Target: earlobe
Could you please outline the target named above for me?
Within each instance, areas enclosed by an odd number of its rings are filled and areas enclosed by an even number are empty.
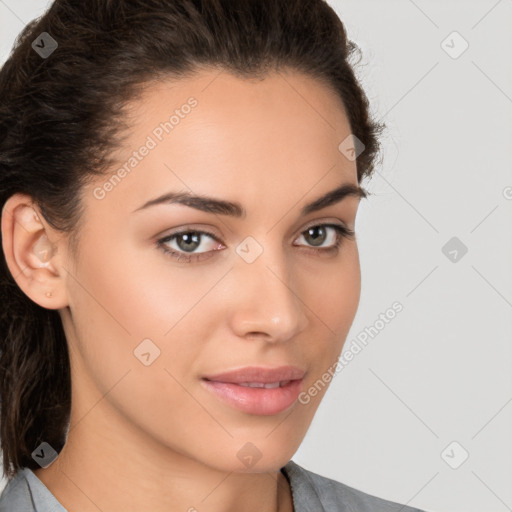
[[[3,250],[7,265],[14,279],[22,291],[34,302],[47,309],[59,309],[67,306],[65,283],[59,267],[60,261],[57,244],[52,241],[54,233],[42,218],[38,208],[29,196],[22,194],[15,194],[8,199],[3,208],[1,224]]]

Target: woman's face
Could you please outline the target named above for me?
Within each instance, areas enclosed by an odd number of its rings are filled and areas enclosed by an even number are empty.
[[[223,72],[203,70],[193,78],[151,84],[137,101],[131,104],[129,135],[111,172],[83,188],[84,213],[77,260],[67,253],[65,283],[70,308],[60,309],[71,351],[73,403],[70,437],[95,430],[104,455],[129,442],[132,451],[165,457],[184,457],[226,471],[265,471],[283,466],[293,455],[303,439],[330,379],[324,377],[337,360],[357,309],[360,293],[360,269],[356,240],[342,235],[343,226],[353,230],[360,197],[355,193],[337,196],[337,201],[314,202],[343,185],[357,186],[356,162],[338,148],[352,133],[338,97],[320,83],[299,73],[273,74],[262,80],[242,80]],[[200,196],[204,201],[189,199],[188,205],[171,200],[153,201],[166,194]],[[244,386],[245,381],[268,388]],[[217,201],[228,202],[232,206],[218,206]],[[315,391],[307,391],[320,379]]]

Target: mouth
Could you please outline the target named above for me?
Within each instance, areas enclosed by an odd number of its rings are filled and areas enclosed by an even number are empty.
[[[223,373],[203,377],[201,381],[204,387],[223,402],[237,409],[249,414],[266,416],[278,414],[290,408],[296,401],[300,392],[305,372],[299,368],[292,366],[283,366],[274,368],[254,367],[246,367]]]
[[[238,385],[245,387],[270,389],[275,388],[286,386],[290,381],[291,383],[290,379],[285,381],[280,381],[272,383],[254,382],[238,383]]]

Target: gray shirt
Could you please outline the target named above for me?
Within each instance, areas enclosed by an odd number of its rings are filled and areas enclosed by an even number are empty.
[[[281,470],[289,482],[291,488],[295,512],[424,512],[418,509],[405,506],[373,496],[334,480],[321,476],[303,468],[290,460]],[[37,476],[28,468],[22,468],[17,474],[6,486],[0,497],[0,512],[67,512]]]

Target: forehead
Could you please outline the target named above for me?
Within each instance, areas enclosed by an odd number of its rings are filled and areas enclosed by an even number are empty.
[[[345,157],[338,147],[350,134],[350,127],[341,99],[321,82],[301,73],[292,71],[274,72],[263,78],[242,79],[220,70],[202,70],[193,76],[179,80],[163,79],[145,84],[141,94],[126,107],[126,124],[129,128],[124,143],[114,154],[118,165],[98,183],[106,183],[110,176],[116,178],[105,199],[123,209],[125,204],[133,210],[152,197],[168,190],[185,190],[239,200],[257,203],[254,198],[263,196],[282,202],[283,197],[295,201],[318,184],[315,195],[347,181],[357,183],[356,164]]]
[[[333,90],[320,81],[302,73],[287,68],[277,72],[273,72],[261,78],[239,78],[224,70],[203,69],[187,79],[162,79],[146,83],[142,92],[126,109],[128,123],[131,128],[130,147],[142,136],[152,132],[159,140],[164,135],[172,134],[167,140],[179,138],[184,142],[189,128],[195,128],[211,140],[218,133],[220,141],[227,131],[232,139],[244,138],[247,133],[255,142],[276,140],[276,134],[279,141],[291,140],[300,135],[307,136],[313,141],[315,135],[327,139],[328,143],[345,138],[351,131],[342,100]],[[167,122],[167,131],[161,124]]]

